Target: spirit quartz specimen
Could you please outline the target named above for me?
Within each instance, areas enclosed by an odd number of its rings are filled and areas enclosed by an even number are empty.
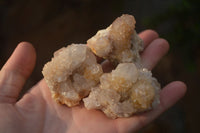
[[[120,63],[115,70],[114,70],[110,73],[106,73],[101,76],[100,79],[100,85],[97,87],[92,89],[89,96],[88,97],[83,99],[86,108],[89,109],[101,109],[107,116],[112,118],[121,117],[128,117],[132,115],[133,113],[142,112],[151,109],[151,108],[159,103],[159,95],[158,95],[160,87],[155,78],[152,78],[151,73],[151,72],[146,69],[137,69],[137,67],[133,64],[135,63]]]
[[[58,102],[65,104],[70,107],[73,106],[78,105],[82,98],[87,96],[89,94],[91,87],[95,86],[99,83],[99,79],[102,73],[103,73],[101,65],[96,63],[96,59],[94,55],[91,51],[86,45],[80,44],[73,44],[65,48],[65,47],[59,50],[54,53],[54,56],[51,61],[46,64],[45,65],[42,72],[45,80],[52,93],[52,97]]]
[[[129,15],[122,15],[122,16],[118,18],[107,28],[103,30],[98,31],[97,34],[87,41],[88,46],[89,46],[96,55],[100,57],[107,58],[112,61],[115,62],[119,63],[126,62],[137,62],[139,58],[140,58],[139,53],[143,48],[143,43],[141,39],[138,36],[135,30],[135,24],[136,22],[133,16]]]
[[[87,45],[79,44],[73,44],[56,51],[52,60],[45,65],[42,72],[46,82],[51,91],[53,99],[58,102],[66,105],[70,107],[78,105],[82,99],[87,109],[98,109],[103,111],[109,118],[125,117],[129,117],[133,114],[146,111],[159,104],[159,94],[160,86],[156,79],[152,76],[151,72],[144,68],[140,62],[140,57],[139,53],[143,48],[143,43],[135,31],[135,20],[133,16],[129,15],[123,15],[116,19],[107,29],[98,31],[96,35],[87,41]],[[100,57],[104,58],[115,64],[117,67],[109,73],[103,73],[102,66],[96,62],[95,54]]]

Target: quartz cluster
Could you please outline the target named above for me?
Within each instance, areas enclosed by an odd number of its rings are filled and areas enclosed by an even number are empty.
[[[92,88],[92,89],[88,97],[83,99],[86,108],[89,109],[101,109],[107,116],[112,118],[121,117],[128,117],[135,113],[142,112],[151,109],[151,108],[159,103],[159,95],[158,93],[160,88],[155,78],[152,78],[151,72],[150,72],[146,69],[137,69],[137,67],[133,64],[135,63],[120,63],[115,70],[112,70],[112,72],[103,74],[100,78],[100,84],[98,87]]]
[[[52,97],[58,102],[65,104],[70,107],[77,105],[78,105],[82,98],[86,97],[90,92],[91,88],[96,86],[99,82],[99,79],[103,72],[101,65],[96,63],[96,58],[95,56],[87,46],[82,44],[72,44],[66,48],[62,48],[54,53],[54,56],[51,61],[46,64],[45,65],[42,72],[45,80],[52,93]]]
[[[152,77],[152,73],[145,68],[142,67],[139,52],[143,50],[143,41],[140,39],[135,30],[135,20],[133,16],[125,14],[118,18],[106,29],[98,31],[96,35],[91,38],[87,41],[87,45],[81,44],[73,44],[56,51],[52,60],[45,65],[42,72],[46,82],[51,91],[53,99],[60,103],[65,104],[70,107],[80,104],[81,99],[87,109],[98,109],[103,111],[109,118],[125,117],[129,117],[133,114],[146,111],[159,104],[159,94],[160,86],[156,79]],[[104,73],[101,64],[98,64],[95,55],[103,58],[116,65],[116,68],[110,72]]]
[[[97,34],[87,41],[88,45],[97,56],[109,59],[110,61],[118,63],[127,62],[137,62],[140,57],[139,52],[143,50],[143,43],[141,39],[138,36],[135,30],[135,24],[136,22],[133,16],[129,15],[122,15],[122,16],[118,18],[107,28],[103,30],[98,31]]]

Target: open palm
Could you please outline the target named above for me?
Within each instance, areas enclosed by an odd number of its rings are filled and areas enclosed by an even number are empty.
[[[0,72],[0,132],[9,133],[27,133],[25,132],[34,133],[61,133],[74,132],[72,133],[80,132],[86,133],[93,132],[97,133],[116,132],[134,132],[141,128],[153,120],[164,111],[174,104],[185,94],[186,88],[185,84],[179,81],[172,82],[163,88],[160,95],[161,104],[151,111],[135,115],[129,118],[120,118],[113,120],[108,118],[101,112],[97,110],[86,110],[82,104],[73,108],[69,108],[66,106],[58,104],[52,99],[49,90],[43,79],[29,90],[22,98],[17,101],[20,92],[26,80],[31,73],[35,65],[36,55],[35,51],[31,44],[24,42],[19,44],[7,62],[3,67]],[[151,70],[168,50],[169,46],[167,42],[163,39],[159,38],[157,33],[151,30],[146,30],[139,35],[144,40],[145,48],[141,55],[143,65]]]

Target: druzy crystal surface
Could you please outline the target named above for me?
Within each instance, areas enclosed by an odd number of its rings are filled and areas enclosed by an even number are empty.
[[[45,80],[52,93],[52,97],[58,102],[68,105],[69,107],[73,106],[78,105],[82,98],[87,96],[89,93],[92,87],[96,86],[99,82],[99,79],[102,73],[103,73],[102,68],[100,64],[97,64],[95,56],[87,46],[82,44],[73,44],[59,50],[54,53],[54,56],[51,61],[46,64],[45,65],[42,72]]]
[[[129,117],[136,113],[147,111],[159,104],[159,97],[160,85],[152,75],[151,71],[148,70],[141,65],[139,52],[143,50],[143,41],[140,39],[135,30],[135,20],[133,16],[129,15],[123,15],[118,18],[106,29],[98,31],[96,35],[95,35],[87,41],[87,45],[81,44],[73,44],[56,51],[52,60],[45,65],[42,72],[46,82],[51,91],[53,99],[58,102],[71,107],[79,105],[81,100],[83,101],[84,105],[87,109],[98,109],[104,112],[109,117],[114,119],[120,117]],[[104,73],[102,69],[102,65],[97,63],[95,55],[103,58],[113,63],[116,67],[110,72]]]
[[[135,113],[140,112],[142,112],[150,109],[155,105],[159,103],[159,91],[160,87],[155,78],[152,78],[152,76],[151,72],[146,69],[139,69],[133,64],[135,63],[120,63],[115,70],[114,70],[110,73],[106,73],[101,76],[100,79],[100,83],[98,87],[92,89],[88,97],[83,99],[86,108],[89,109],[101,109],[107,116],[112,118],[123,117],[128,117]]]
[[[123,63],[124,62],[131,62],[135,61],[135,62],[140,58],[139,56],[139,52],[144,49],[143,48],[143,43],[141,39],[138,36],[135,30],[135,24],[136,22],[134,17],[130,15],[122,15],[122,16],[118,18],[107,28],[103,30],[98,31],[96,35],[89,39],[87,42],[88,45],[97,56],[105,58],[110,60],[113,62]]]

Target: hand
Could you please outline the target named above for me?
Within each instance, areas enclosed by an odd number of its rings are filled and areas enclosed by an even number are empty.
[[[179,81],[172,82],[163,88],[160,94],[160,100],[161,102],[159,106],[152,110],[138,115],[135,115],[129,118],[120,118],[113,120],[106,117],[102,112],[95,110],[86,110],[82,105],[71,108],[56,103],[52,98],[49,90],[43,79],[37,84],[31,88],[29,92],[25,94],[22,98],[17,101],[20,92],[26,80],[31,73],[35,65],[36,55],[35,51],[31,44],[24,42],[19,44],[7,62],[0,71],[0,132],[13,133],[46,133],[65,133],[70,132],[74,133],[79,132],[89,133],[90,132],[94,133],[119,132],[131,132],[136,131],[149,123],[174,104],[185,94],[186,88],[185,84]],[[158,38],[158,34],[155,32],[150,30],[146,30],[139,35],[144,40],[145,48],[141,55],[143,65],[151,70],[161,58],[168,50],[169,46],[166,40]]]

